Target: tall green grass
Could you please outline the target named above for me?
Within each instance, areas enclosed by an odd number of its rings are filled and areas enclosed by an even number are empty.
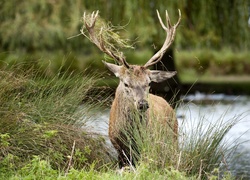
[[[107,163],[111,163],[112,156],[110,155],[104,139],[96,134],[90,132],[84,127],[84,123],[92,114],[96,109],[100,110],[100,104],[88,97],[89,93],[92,92],[96,94],[92,88],[97,79],[95,76],[82,76],[81,74],[59,73],[53,77],[43,77],[37,75],[35,70],[30,69],[25,71],[17,67],[12,67],[10,70],[0,70],[0,166],[0,174],[11,169],[15,170],[21,167],[31,160],[35,155],[47,160],[56,169],[67,170],[70,160],[72,149],[74,150],[74,154],[73,161],[70,165],[73,168],[80,168],[88,166],[94,162],[97,167]]]
[[[138,161],[134,170],[129,172],[118,173],[117,168],[112,165],[118,163],[113,157],[102,136],[94,133],[85,128],[84,122],[90,120],[95,111],[100,111],[101,105],[107,102],[105,97],[101,100],[99,95],[95,100],[95,95],[100,93],[93,90],[97,78],[93,76],[82,76],[81,74],[59,73],[53,77],[39,76],[34,69],[30,69],[25,71],[17,67],[13,67],[7,70],[0,70],[0,145],[0,177],[15,179],[44,179],[75,179],[79,178],[92,179],[186,179],[201,179],[218,178],[225,175],[225,179],[232,179],[230,173],[222,173],[221,163],[225,162],[234,148],[228,146],[227,142],[223,141],[225,135],[238,120],[237,117],[225,123],[218,121],[214,124],[207,124],[201,116],[199,124],[190,132],[179,131],[179,148],[173,141],[173,135],[169,126],[163,126],[156,121],[152,121],[151,128],[148,128],[147,123],[142,121],[141,116],[135,115],[135,122],[131,124],[131,131],[126,131],[129,138],[128,144],[136,142],[136,157]]]
[[[133,160],[137,161],[136,165],[137,169],[131,166],[130,170],[136,174],[143,170],[140,168],[145,168],[147,172],[157,172],[164,177],[168,177],[169,173],[177,171],[179,175],[184,175],[185,178],[194,179],[210,179],[222,177],[226,179],[233,179],[232,174],[228,171],[227,166],[230,160],[232,154],[238,146],[238,144],[233,145],[225,140],[225,136],[228,132],[242,117],[236,117],[228,120],[224,120],[224,116],[218,117],[218,120],[213,123],[209,122],[201,116],[197,125],[195,125],[190,122],[184,122],[187,123],[191,123],[191,132],[186,130],[184,124],[180,125],[179,132],[179,146],[175,143],[173,131],[170,126],[166,126],[159,122],[153,116],[150,124],[145,120],[141,114],[135,114],[135,119],[127,125],[122,132],[123,134],[120,138],[129,148],[132,157],[128,157],[132,166]]]
[[[237,148],[239,144],[235,141],[231,142],[227,139],[225,137],[232,127],[239,122],[243,118],[240,116],[236,116],[230,119],[225,119],[226,111],[220,116],[214,116],[213,122],[209,122],[204,116],[200,116],[196,123],[194,123],[195,120],[191,120],[192,122],[183,122],[182,127],[185,127],[182,129],[180,129],[181,159],[180,168],[184,170],[189,174],[199,174],[198,177],[203,179],[206,177],[213,177],[213,173],[219,173],[221,177],[229,177],[230,173],[228,165],[230,162],[233,154]]]

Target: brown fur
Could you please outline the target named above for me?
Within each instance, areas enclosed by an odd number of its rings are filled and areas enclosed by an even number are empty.
[[[83,35],[89,37],[89,40],[95,44],[99,49],[118,62],[121,66],[105,62],[103,63],[120,79],[120,83],[117,89],[115,98],[111,108],[109,127],[109,136],[111,141],[118,152],[118,156],[120,167],[126,165],[130,165],[125,156],[124,151],[127,157],[130,155],[129,148],[118,138],[122,135],[122,131],[131,120],[133,120],[133,111],[135,110],[145,113],[139,118],[146,117],[148,126],[151,126],[152,117],[160,123],[169,126],[177,138],[177,132],[178,126],[173,109],[170,106],[165,100],[157,96],[148,93],[149,91],[149,82],[161,82],[174,76],[177,72],[172,72],[153,70],[146,69],[149,67],[157,63],[161,60],[162,56],[173,42],[177,28],[181,19],[181,13],[179,10],[179,18],[176,24],[172,26],[166,10],[166,19],[167,25],[164,25],[158,11],[157,14],[161,25],[167,35],[163,45],[157,53],[150,58],[144,66],[133,65],[129,65],[124,57],[119,53],[111,51],[114,48],[109,48],[109,43],[98,37],[96,33],[95,26],[99,11],[97,11],[88,16],[84,12],[83,18],[85,27],[88,32],[89,36],[86,35],[82,28],[81,32]]]
[[[126,157],[124,157],[124,152],[129,158],[129,151],[128,147],[120,139],[121,133],[123,129],[129,121],[128,116],[129,108],[132,104],[123,94],[123,92],[118,88],[115,97],[114,101],[113,101],[110,113],[109,128],[109,136],[111,141],[118,153],[118,159],[120,168],[121,167],[131,164],[128,162]],[[175,113],[171,106],[162,98],[152,94],[148,94],[149,109],[145,112],[148,119],[148,127],[151,123],[150,117],[154,117],[159,123],[167,125],[172,129],[172,133],[174,133],[174,140],[177,144],[178,124],[175,115]],[[135,162],[132,162],[133,166]],[[131,160],[134,161],[134,159]]]

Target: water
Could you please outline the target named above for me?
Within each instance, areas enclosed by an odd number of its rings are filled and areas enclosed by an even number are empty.
[[[181,125],[185,126],[184,129],[188,132],[192,130],[190,129],[195,127],[201,119],[209,124],[210,123],[218,123],[218,121],[226,122],[231,121],[236,119],[238,121],[227,134],[224,140],[233,145],[236,144],[240,144],[233,155],[234,159],[228,162],[228,167],[235,176],[239,176],[243,175],[244,179],[250,179],[250,98],[246,96],[228,96],[221,94],[212,95],[208,95],[200,93],[183,97],[183,101],[187,101],[190,103],[185,103],[178,107],[177,112],[178,120]],[[202,101],[203,105],[201,103]]]
[[[224,122],[231,121],[235,119],[239,122],[226,134],[225,140],[230,144],[241,143],[234,154],[234,160],[228,163],[228,167],[233,173],[234,175],[239,176],[244,174],[245,179],[250,179],[250,98],[246,96],[229,96],[222,94],[208,95],[200,93],[195,94],[186,96],[182,98],[185,103],[182,104],[176,109],[180,129],[181,129],[187,133],[194,129],[202,118],[203,122],[206,124],[215,123],[219,121]],[[108,144],[111,144],[108,138],[108,120],[109,112],[107,109],[105,112],[101,112],[97,114],[95,120],[87,123],[90,129],[92,129],[96,132],[101,133],[106,139]],[[207,126],[204,126],[204,132]]]

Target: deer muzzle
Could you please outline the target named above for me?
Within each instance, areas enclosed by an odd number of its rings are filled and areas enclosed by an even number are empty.
[[[149,107],[149,105],[147,101],[143,99],[139,101],[138,102],[138,110],[142,111],[146,111]]]

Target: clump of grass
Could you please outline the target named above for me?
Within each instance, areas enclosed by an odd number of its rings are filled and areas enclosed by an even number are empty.
[[[150,172],[157,171],[161,174],[165,174],[169,171],[176,170],[176,168],[178,172],[180,162],[178,161],[179,153],[178,146],[178,142],[176,138],[176,135],[173,130],[174,125],[170,121],[168,124],[164,124],[158,121],[157,117],[151,117],[150,123],[145,116],[145,115],[137,112],[133,113],[134,119],[127,123],[123,129],[120,139],[128,148],[126,152],[128,159],[131,163],[131,165],[134,164],[140,168],[140,166],[144,166]],[[137,169],[132,168],[137,173]]]
[[[202,179],[211,175],[215,172],[221,170],[220,175],[218,172],[218,178],[222,174],[226,176],[229,174],[227,165],[231,158],[232,153],[235,151],[239,144],[235,143],[236,144],[229,143],[225,138],[230,129],[237,123],[241,120],[241,117],[235,117],[231,119],[225,120],[225,114],[219,117],[215,123],[209,122],[203,117],[200,117],[199,121],[196,125],[191,122],[184,122],[182,125],[183,128],[180,131],[180,163],[179,168],[191,175],[198,174],[198,177]]]
[[[215,123],[208,123],[205,118],[200,118],[199,123],[195,126],[189,127],[193,130],[189,132],[185,131],[185,125],[180,125],[179,136],[179,145],[178,147],[174,140],[174,135],[171,129],[158,122],[156,118],[154,118],[149,127],[146,121],[141,115],[135,115],[134,122],[130,122],[126,130],[125,127],[123,133],[125,135],[125,139],[122,135],[121,139],[130,148],[130,152],[132,155],[129,159],[131,162],[139,160],[136,164],[136,169],[132,168],[136,174],[141,167],[146,167],[148,172],[153,172],[157,171],[160,175],[165,175],[169,172],[177,171],[187,177],[197,179],[205,179],[211,177],[219,177],[224,176],[229,179],[232,178],[226,167],[232,153],[237,148],[238,144],[233,145],[224,140],[224,138],[228,131],[241,119],[236,117],[227,121],[221,115]],[[220,171],[220,174],[215,172]]]
[[[0,120],[0,169],[2,172],[7,169],[17,169],[31,159],[35,155],[47,159],[54,168],[58,169],[65,170],[69,164],[70,157],[71,159],[71,166],[77,169],[91,164],[95,162],[97,167],[101,166],[104,164],[111,163],[112,156],[111,156],[103,138],[95,134],[84,128],[84,121],[88,119],[93,111],[100,109],[99,105],[86,96],[91,90],[94,83],[96,82],[97,78],[93,76],[83,76],[79,74],[60,73],[53,77],[41,77],[36,75],[36,71],[32,70],[22,71],[18,67],[14,67],[9,70],[0,70]],[[75,141],[73,157],[71,157],[72,147]],[[84,104],[81,102],[85,100]]]

